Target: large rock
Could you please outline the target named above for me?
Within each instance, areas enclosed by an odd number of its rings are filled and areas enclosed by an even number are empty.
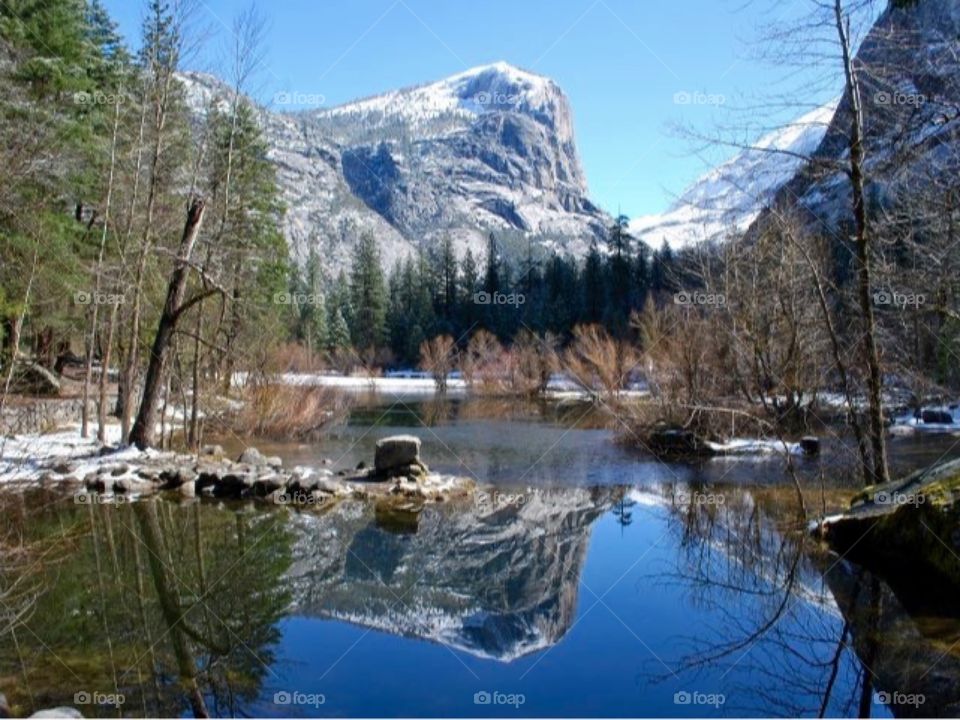
[[[400,435],[382,439],[376,443],[375,460],[375,474],[390,476],[396,474],[400,474],[412,465],[420,465],[419,457],[421,441],[418,437],[410,435]]]

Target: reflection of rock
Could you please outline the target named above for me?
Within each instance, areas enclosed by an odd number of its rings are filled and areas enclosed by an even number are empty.
[[[566,489],[526,493],[509,506],[427,507],[420,515],[416,534],[407,534],[379,526],[370,504],[344,502],[323,517],[299,516],[302,538],[294,547],[301,549],[291,571],[294,598],[300,613],[341,619],[398,634],[434,640],[485,657],[509,660],[556,643],[571,626],[591,525],[614,501],[613,490]]]
[[[875,690],[897,717],[960,717],[960,659],[956,643],[960,641],[960,622],[950,598],[939,598],[942,607],[930,606],[927,602],[938,597],[936,592],[910,590],[908,594],[897,595],[888,584],[869,572],[843,562],[833,562],[824,576],[850,628],[855,650],[872,675]],[[922,694],[922,704],[909,702]],[[915,603],[920,597],[925,604],[922,608]]]

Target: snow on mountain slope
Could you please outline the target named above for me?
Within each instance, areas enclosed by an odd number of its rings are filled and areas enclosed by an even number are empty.
[[[752,147],[742,151],[725,163],[702,176],[688,187],[666,213],[638,217],[631,222],[630,231],[655,249],[665,242],[674,249],[720,237],[727,233],[744,231],[783,185],[791,179],[803,163],[802,158],[787,154],[810,155],[817,149],[835,112],[838,100],[834,100],[805,114],[789,124],[763,137]]]
[[[873,222],[897,224],[900,212],[919,220],[917,210],[900,204],[926,202],[953,192],[960,165],[960,4],[957,0],[916,0],[912,2],[890,3],[874,24],[857,50],[856,61],[859,68],[864,129],[866,191],[871,208],[884,210],[873,214]],[[846,175],[849,155],[850,100],[845,96],[816,152],[817,164],[801,169],[778,193],[776,203],[794,207],[819,230],[840,228],[841,224],[852,221],[851,185]]]
[[[583,254],[592,240],[603,236],[611,218],[590,201],[575,143],[571,110],[566,96],[552,80],[500,62],[466,71],[433,83],[390,92],[328,109],[289,113],[259,111],[286,208],[285,233],[295,258],[303,262],[312,247],[319,252],[330,275],[349,265],[353,245],[363,232],[371,232],[379,239],[385,266],[421,247],[427,249],[448,235],[459,249],[482,253],[488,233],[494,232],[507,243],[525,246],[528,239],[573,254]],[[183,75],[188,102],[196,117],[201,117],[210,102],[230,91],[214,77],[197,73]]]

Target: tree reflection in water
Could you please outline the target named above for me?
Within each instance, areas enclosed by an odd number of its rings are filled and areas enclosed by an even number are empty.
[[[862,681],[863,667],[849,645],[849,627],[836,612],[833,600],[811,561],[815,548],[796,512],[782,510],[792,504],[782,494],[766,495],[763,489],[725,488],[722,494],[715,491],[687,491],[672,497],[672,507],[679,520],[680,546],[677,567],[661,579],[669,583],[679,583],[689,593],[691,602],[720,620],[680,640],[681,655],[676,662],[677,674],[723,670],[721,679],[751,678],[729,689],[724,713],[796,716],[849,716],[857,712],[862,694],[870,698],[869,686]]]
[[[274,658],[273,647],[280,637],[276,626],[290,602],[281,580],[290,563],[291,536],[280,513],[237,511],[198,502],[184,507],[163,500],[125,504],[82,504],[36,496],[27,500],[18,521],[8,524],[7,533],[22,535],[34,550],[33,582],[42,577],[44,583],[32,598],[30,614],[3,626],[5,640],[0,641],[1,676],[19,678],[8,699],[18,715],[46,707],[77,704],[74,693],[123,695],[124,704],[92,706],[84,711],[100,715],[178,716],[188,712],[197,716],[242,714],[242,705],[257,698]],[[21,587],[25,569],[3,563],[2,588]]]
[[[803,518],[783,509],[791,506],[776,490],[726,488],[719,503],[708,493],[685,492],[673,501],[682,551],[676,568],[660,580],[679,584],[689,592],[691,602],[722,619],[682,639],[683,652],[676,665],[677,672],[695,675],[722,668],[723,678],[749,676],[749,682],[729,690],[725,714],[868,717],[877,711],[886,712],[878,698],[924,694],[924,705],[893,704],[888,709],[898,716],[956,716],[958,708],[958,659],[944,647],[942,624],[937,627],[939,640],[921,638],[916,628],[924,619],[908,613],[885,582],[825,550],[806,530]],[[948,621],[957,626],[955,606]]]

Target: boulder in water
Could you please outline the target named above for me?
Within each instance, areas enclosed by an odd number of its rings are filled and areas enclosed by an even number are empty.
[[[407,474],[410,466],[420,466],[420,456],[421,441],[418,437],[410,435],[398,435],[379,440],[376,445],[375,458],[375,474],[388,477]]]

